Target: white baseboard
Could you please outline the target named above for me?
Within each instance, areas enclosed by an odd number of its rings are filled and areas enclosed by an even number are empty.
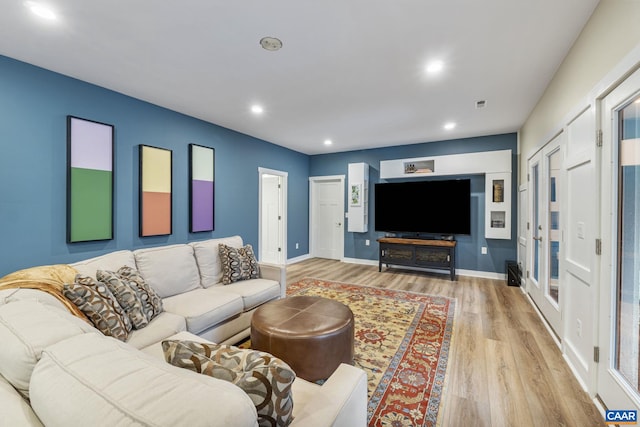
[[[308,254],[306,254],[293,258],[291,258],[287,259],[286,264],[288,265],[297,263],[311,258],[312,257]]]

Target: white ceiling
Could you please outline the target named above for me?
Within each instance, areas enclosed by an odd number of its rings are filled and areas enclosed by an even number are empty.
[[[599,0],[261,0],[180,0],[45,0],[58,16],[57,21],[45,22],[30,13],[21,0],[0,0],[0,54],[92,83],[307,154],[316,154],[459,138],[517,131],[522,126]],[[275,53],[260,48],[259,40],[266,35],[280,38],[284,47]],[[430,77],[423,70],[431,59],[442,59],[446,65],[442,74]],[[252,103],[260,103],[265,109],[260,117],[249,112]],[[447,120],[458,123],[452,132],[442,129]],[[474,108],[477,100],[487,100],[485,109]],[[331,148],[322,144],[327,137],[333,140]]]

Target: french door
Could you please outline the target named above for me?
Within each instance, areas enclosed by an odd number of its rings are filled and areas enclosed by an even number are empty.
[[[598,368],[598,395],[609,409],[640,409],[640,162],[640,71],[636,71],[608,95],[601,103],[601,120],[603,136],[602,169],[602,191],[601,226],[604,234],[611,237],[603,239],[600,296],[600,315],[599,342],[600,362]]]
[[[562,133],[529,159],[529,207],[530,211],[529,220],[529,240],[531,249],[528,264],[530,268],[527,286],[527,291],[558,337],[562,336],[561,306],[562,290],[560,278],[561,268],[562,235],[561,210],[563,203],[563,178],[562,167],[563,161],[560,141]]]

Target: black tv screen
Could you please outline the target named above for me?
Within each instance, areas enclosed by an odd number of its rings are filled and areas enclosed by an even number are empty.
[[[421,233],[447,235],[470,235],[470,219],[471,195],[469,178],[459,180],[417,181],[390,183],[381,183],[375,184],[375,230],[382,232],[407,233]]]

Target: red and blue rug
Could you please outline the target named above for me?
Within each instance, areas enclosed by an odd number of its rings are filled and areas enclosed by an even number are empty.
[[[354,314],[355,322],[355,365],[367,372],[368,380],[368,414],[369,426],[401,427],[438,425],[438,416],[441,406],[449,352],[453,332],[456,300],[450,298],[417,293],[333,282],[324,280],[307,278],[288,286],[287,295],[315,295],[340,301],[350,307]]]

